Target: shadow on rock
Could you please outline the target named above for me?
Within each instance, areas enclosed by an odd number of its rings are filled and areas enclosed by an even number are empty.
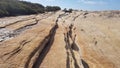
[[[81,60],[84,68],[90,68],[88,64],[82,59],[83,60]]]

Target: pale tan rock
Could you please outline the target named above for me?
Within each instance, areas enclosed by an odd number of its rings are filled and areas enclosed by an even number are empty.
[[[120,66],[120,15],[120,11],[101,11],[97,12],[83,11],[74,11],[71,13],[65,13],[61,11],[57,11],[59,12],[53,13],[54,12],[35,15],[22,16],[12,17],[0,18],[0,22],[7,22],[5,23],[0,23],[0,40],[1,38],[0,45],[0,68],[119,68]]]

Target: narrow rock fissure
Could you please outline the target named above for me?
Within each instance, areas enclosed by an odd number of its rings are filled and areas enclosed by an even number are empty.
[[[81,15],[78,15],[74,17],[73,20],[74,21]]]
[[[54,41],[54,37],[56,33],[56,31],[58,28],[58,21],[60,17],[60,15],[59,15],[56,20],[55,23],[56,21],[56,23],[50,31],[48,35],[48,36],[45,37],[41,43],[40,41],[40,45],[30,54],[28,59],[25,65],[25,68],[28,68],[31,61],[32,57],[34,57],[37,52],[39,53],[38,57],[37,57],[32,66],[32,68],[38,68],[42,65],[41,64],[43,61],[45,57],[49,51]],[[42,48],[42,49],[41,50],[41,48]]]
[[[0,58],[2,58],[6,56],[8,56],[5,61],[6,61],[12,57],[13,56],[21,52],[24,46],[28,43],[32,41],[33,40],[24,40],[19,44],[21,45],[10,52],[3,54],[5,55],[0,56]]]
[[[38,57],[34,63],[32,67],[33,68],[39,68],[42,62],[49,51],[54,41],[54,37],[57,29],[58,28],[58,24],[56,24],[50,31],[50,32],[47,38],[47,42],[46,43],[41,45],[41,46],[45,46],[44,47],[40,53]]]
[[[19,20],[15,22],[8,24],[4,26],[0,27],[0,29],[5,28],[8,26],[21,22],[23,22],[28,20],[35,19],[35,17],[33,18],[21,20]]]
[[[82,58],[81,60],[84,68],[89,68],[89,66]]]
[[[76,41],[76,34],[73,35],[73,30],[75,30],[75,28],[73,24],[72,23],[69,27],[69,31],[66,32],[68,33],[64,33],[64,40],[66,44],[65,48],[66,48],[67,59],[66,60],[66,68],[74,68],[72,67],[76,68],[89,68],[88,64],[84,61],[83,63],[83,61],[80,54],[80,49],[78,45],[77,45],[75,41]],[[76,55],[76,51],[78,55],[79,53],[79,57],[74,56]],[[70,43],[70,39],[72,42],[73,43]],[[72,66],[72,65],[73,65],[74,66]]]
[[[65,39],[64,37],[64,40],[66,44],[66,46],[65,46],[67,53],[66,51],[67,55],[67,59],[66,62],[67,68],[71,68],[70,65],[73,61],[74,62],[74,67],[76,68],[80,68],[79,63],[78,65],[77,61],[75,57],[75,55],[73,51],[73,50],[79,51],[79,47],[78,49],[77,46],[75,44],[75,39],[76,35],[74,36],[74,40],[72,34],[73,25],[70,25],[69,27],[69,31],[65,34],[64,35]],[[71,45],[70,43],[70,39],[71,39],[73,43]],[[70,55],[71,56],[73,60],[71,63]],[[77,50],[76,49],[77,47]]]

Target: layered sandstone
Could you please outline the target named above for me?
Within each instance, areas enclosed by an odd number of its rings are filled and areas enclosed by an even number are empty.
[[[0,68],[119,68],[120,64],[120,11],[101,11],[97,12],[79,11],[74,11],[71,13],[64,13],[63,11],[59,11],[57,12],[53,12],[35,15],[22,16],[12,17],[1,18],[0,21]]]

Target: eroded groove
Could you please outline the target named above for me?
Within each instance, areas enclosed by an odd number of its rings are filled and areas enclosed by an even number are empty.
[[[43,46],[45,46],[41,52],[33,65],[33,67],[31,68],[39,68],[40,65],[44,59],[46,55],[49,51],[49,50],[51,47],[54,41],[54,37],[57,29],[58,27],[57,23],[51,30],[48,36],[48,40],[46,44],[45,42],[45,45]]]
[[[4,39],[5,41],[7,37],[7,39],[10,38],[14,37],[18,35],[22,32],[26,30],[31,28],[38,23],[38,20],[36,20],[35,23],[29,24],[22,27],[13,31],[8,32],[8,33],[3,35],[3,36],[0,37],[1,38],[0,42],[4,41]]]
[[[54,37],[56,33],[56,31],[58,27],[58,21],[60,17],[61,19],[61,15],[59,15],[56,20],[55,23],[56,21],[56,23],[50,31],[48,36],[45,37],[41,43],[40,41],[40,45],[35,49],[34,50],[29,56],[29,57],[25,65],[25,68],[28,68],[32,58],[32,56],[33,58],[38,51],[39,54],[32,66],[32,68],[39,68],[45,57],[49,51],[49,50],[51,47],[54,41]]]
[[[19,43],[20,45],[16,48],[10,52],[6,53],[1,56],[0,57],[1,58],[5,58],[3,57],[8,56],[5,61],[6,61],[15,55],[21,52],[24,46],[29,43],[35,38],[36,38],[38,34],[36,36],[28,40],[23,40],[20,42]],[[42,31],[45,29],[41,30]]]
[[[19,53],[20,51],[21,53],[21,51],[26,44],[32,41],[33,40],[26,41],[28,40],[22,40],[24,41],[20,42],[20,46],[16,48],[10,52],[6,53],[0,57],[3,58],[4,56],[8,56],[6,60],[4,61],[6,61],[12,57],[13,56]]]
[[[76,68],[80,68],[78,63],[77,62],[76,57],[75,59],[75,55],[73,51],[75,49],[71,48],[74,46],[72,42],[72,46],[70,43],[69,37],[70,39],[69,33],[67,33],[67,37],[66,40],[67,38],[66,45],[68,51],[67,52],[68,54],[67,55],[68,57],[70,53],[74,62],[74,67]],[[67,64],[70,64],[68,63],[72,61],[67,61]],[[67,58],[67,59],[71,60],[68,58]],[[66,67],[69,68],[69,67],[70,66]]]
[[[38,24],[39,20],[37,20],[36,18],[35,23],[29,24],[22,27],[13,31],[14,35],[18,35],[22,32],[33,27],[34,25]]]
[[[35,16],[34,18],[26,19],[17,21],[6,25],[1,27],[0,28],[6,28],[8,26],[21,22],[33,19],[35,19]]]
[[[81,15],[77,15],[77,16],[73,18],[73,22],[74,21]]]
[[[89,68],[89,66],[82,58],[81,60],[84,67],[85,68]]]
[[[70,68],[70,61],[69,52],[65,52],[67,53],[66,65],[66,68]]]
[[[56,23],[50,31],[48,36],[45,37],[41,43],[40,41],[40,45],[35,49],[34,50],[29,56],[29,57],[25,65],[25,68],[28,68],[31,60],[32,58],[32,56],[33,58],[38,51],[39,55],[36,59],[36,60],[33,65],[32,67],[35,68],[39,68],[40,65],[48,52],[51,46],[54,41],[54,37],[57,29],[58,28],[58,24]],[[42,49],[42,50],[41,51],[41,49]]]
[[[45,46],[44,47],[40,53],[39,51],[39,56],[38,57],[34,63],[32,67],[33,68],[39,68],[45,57],[49,51],[54,41],[54,37],[56,33],[56,31],[58,27],[58,21],[61,16],[62,15],[59,15],[56,20],[55,22],[56,22],[55,26],[51,29],[48,36],[47,37],[47,42],[46,43],[41,45],[41,46]],[[43,39],[43,44],[45,42]]]
[[[26,30],[27,29],[32,28],[32,26],[37,25],[40,20],[46,19],[52,15],[51,13],[50,15],[44,18],[44,17],[40,19],[34,18],[35,19],[35,23],[30,24],[26,25],[25,26],[18,29],[14,31],[16,34],[19,33],[17,34],[21,33],[21,32]]]
[[[72,67],[77,68],[85,68],[85,66],[83,64],[81,59],[83,59],[81,57],[79,45],[77,45],[75,41],[76,41],[76,37],[77,35],[73,32],[76,30],[76,27],[74,27],[74,23],[72,23],[68,28],[70,29],[68,31],[66,27],[65,28],[67,32],[68,33],[64,33],[64,40],[66,44],[65,48],[66,48],[67,59],[66,60],[66,68],[74,68]],[[81,15],[76,15],[78,16],[75,16],[72,20],[73,22]],[[79,57],[74,56],[76,55],[75,52],[76,51],[78,55],[79,53]],[[60,17],[62,18],[63,17],[65,13]],[[62,22],[65,23],[65,20]],[[72,63],[74,66],[71,66]],[[69,42],[72,41],[72,43]],[[68,18],[69,18],[69,17],[68,16]],[[73,34],[74,33],[74,36]],[[71,59],[71,57],[72,57],[72,58]],[[78,59],[79,59],[79,60],[78,61]]]
[[[72,29],[73,29],[73,25],[71,25],[69,26],[69,31],[66,34],[64,34],[64,36],[65,37],[64,40],[66,44],[66,47],[65,47],[67,52],[66,53],[67,53],[67,60],[66,60],[66,65],[68,65],[67,68],[71,68],[68,64],[69,64],[71,63],[74,62],[74,66],[75,68],[80,68],[79,64],[77,63],[77,60],[74,53],[73,50],[79,51],[79,48],[77,48],[77,45],[75,45],[75,38],[76,38],[76,35],[74,37],[72,36]],[[71,56],[73,60],[74,61],[70,60],[70,58],[69,58]],[[70,44],[70,39],[72,40],[72,44]],[[73,39],[74,38],[74,39]],[[76,48],[77,48],[77,49]],[[72,61],[72,62],[71,61]]]
[[[65,48],[66,48],[67,59],[66,60],[66,68],[89,68],[88,64],[84,61],[83,63],[83,61],[80,54],[80,50],[79,45],[77,45],[75,41],[76,41],[76,36],[77,36],[74,32],[75,29],[76,31],[76,26],[75,28],[73,24],[72,23],[69,27],[68,26],[69,30],[65,30],[68,32],[64,33],[64,40],[66,44]],[[76,54],[80,56],[78,58],[76,55]],[[74,33],[74,34],[73,35],[73,33]],[[70,43],[70,41],[71,41],[71,42]],[[86,65],[85,66],[85,64],[86,64]],[[73,65],[73,66],[72,67],[72,65]]]
[[[19,43],[20,45],[16,48],[10,52],[6,53],[1,56],[0,57],[5,63],[8,59],[9,59],[13,57],[15,55],[17,55],[21,52],[25,45],[26,45],[36,38],[38,34],[36,36],[32,38],[27,40],[23,40],[20,42]],[[3,58],[5,57],[7,57],[4,61]],[[44,29],[39,32],[46,30]]]

